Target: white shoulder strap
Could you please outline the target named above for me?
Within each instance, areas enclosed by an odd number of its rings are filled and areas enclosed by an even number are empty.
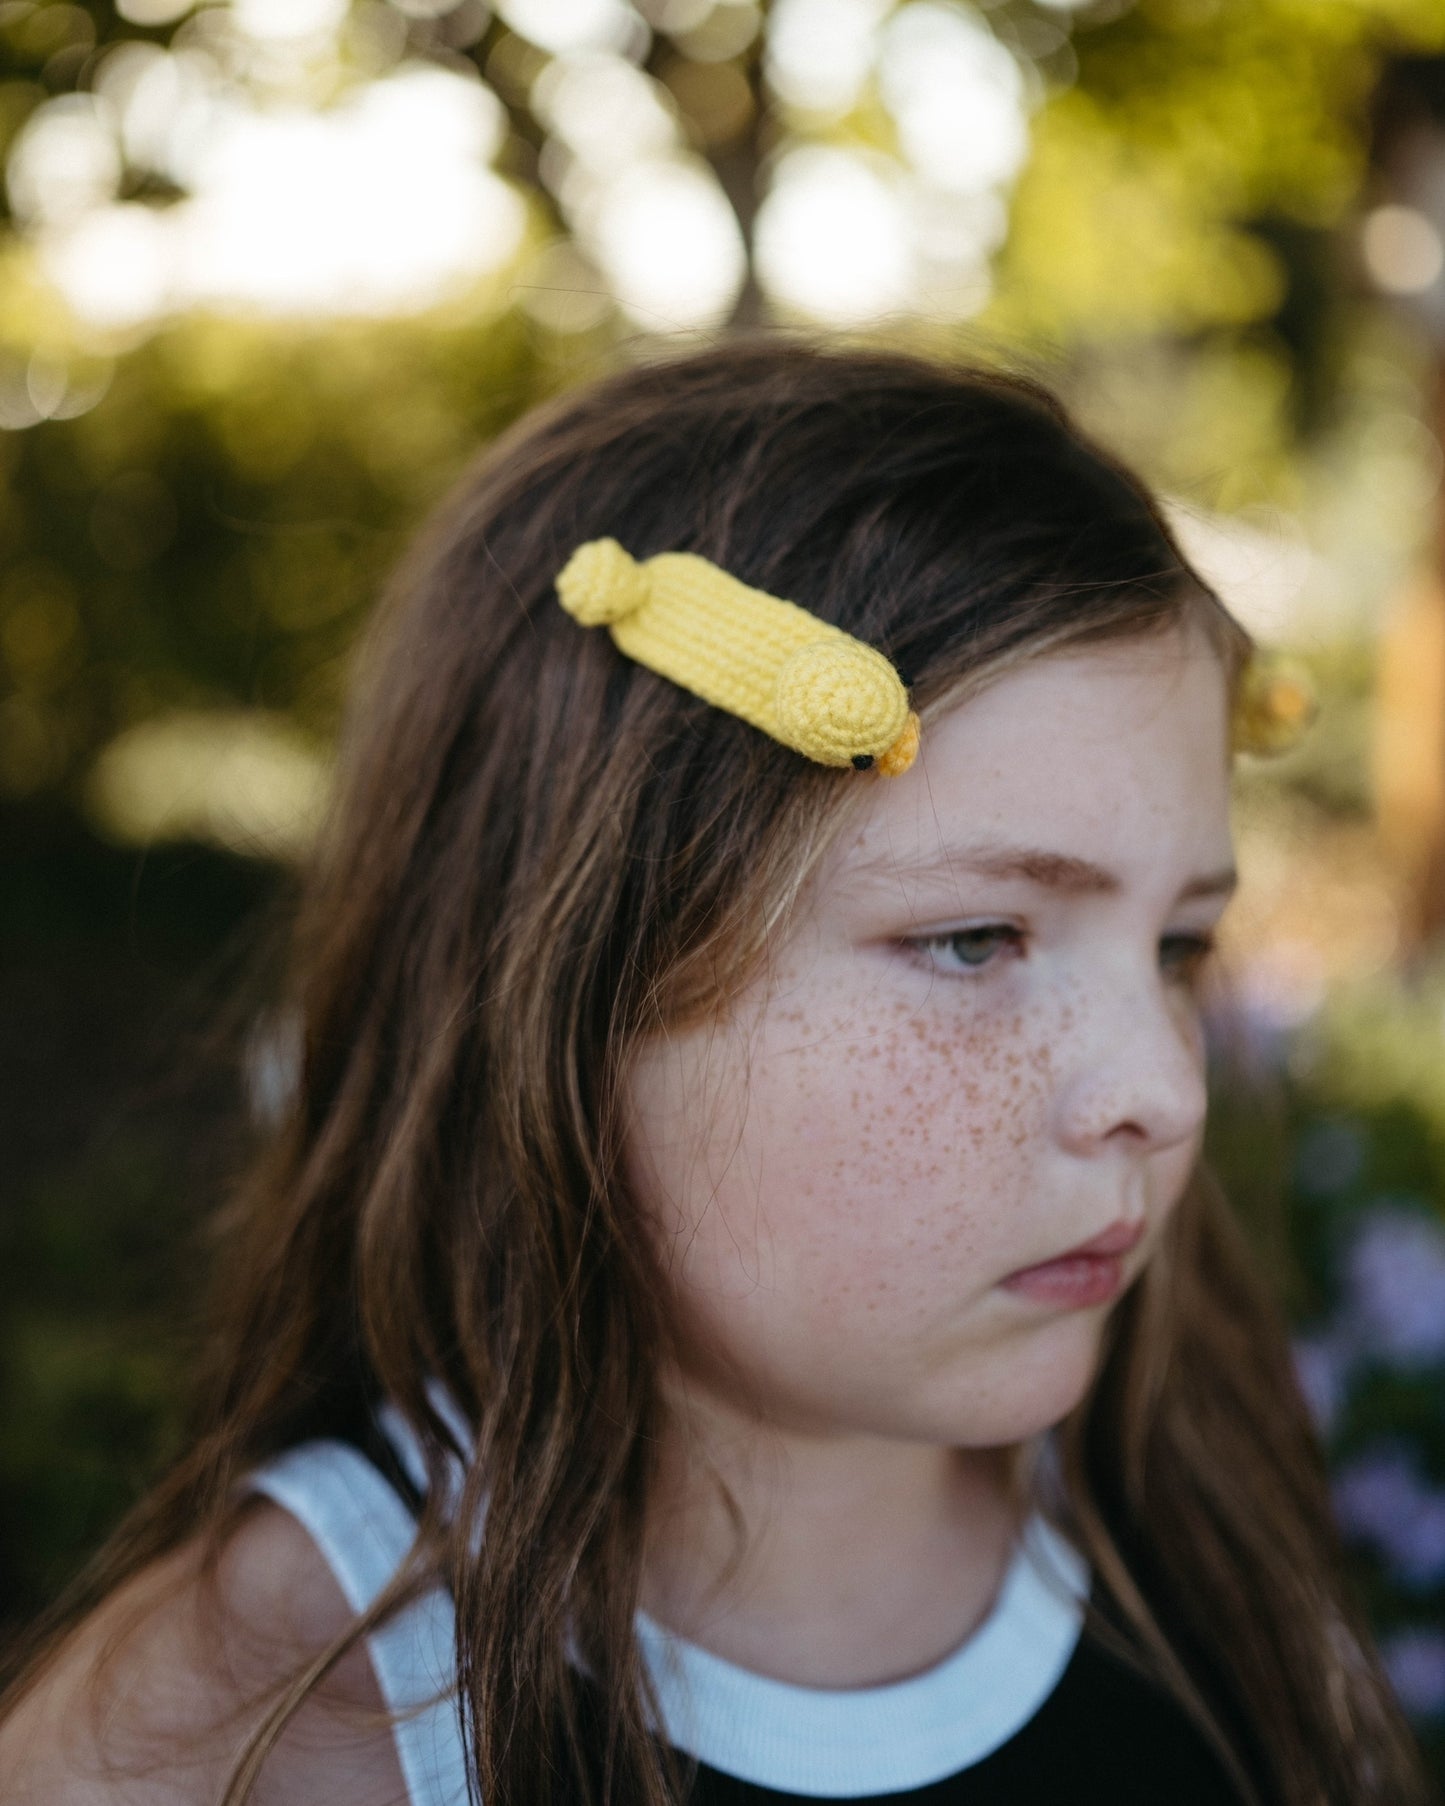
[[[290,1512],[312,1536],[353,1610],[363,1611],[392,1579],[412,1546],[416,1525],[392,1487],[359,1451],[340,1441],[320,1440],[294,1447],[247,1475],[244,1483]],[[366,1644],[387,1707],[406,1715],[395,1722],[393,1733],[411,1806],[468,1806],[465,1754],[455,1693],[455,1623],[452,1602],[445,1588],[437,1587],[417,1599],[370,1634]]]

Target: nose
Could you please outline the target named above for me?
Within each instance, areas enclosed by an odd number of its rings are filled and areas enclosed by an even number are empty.
[[[1132,983],[1115,969],[1112,981],[1077,1001],[1071,1032],[1061,1037],[1055,1105],[1058,1139],[1072,1151],[1087,1156],[1105,1147],[1131,1141],[1144,1151],[1163,1151],[1189,1141],[1201,1132],[1208,1106],[1204,1041],[1196,1005],[1185,992],[1156,975]]]

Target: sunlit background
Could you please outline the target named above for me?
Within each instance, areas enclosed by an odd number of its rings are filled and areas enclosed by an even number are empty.
[[[1245,883],[1226,941],[1234,1036],[1255,1076],[1218,1099],[1213,1146],[1291,1319],[1357,1574],[1402,1699],[1445,1775],[1445,525],[1440,514],[1445,308],[1445,4],[1440,0],[723,0],[0,0],[0,788],[4,1161],[14,1187],[0,1229],[0,1585],[11,1622],[33,1611],[100,1536],[171,1446],[191,1243],[231,1144],[224,1072],[182,1088],[175,1075],[307,843],[323,794],[350,645],[396,550],[479,444],[533,401],[603,370],[772,321],[1025,366],[1157,484],[1187,549],[1251,628],[1310,669],[1323,707],[1311,736],[1281,760],[1243,760],[1236,827]],[[289,1038],[258,1000],[237,1028],[246,1109],[264,1123],[285,1091]]]

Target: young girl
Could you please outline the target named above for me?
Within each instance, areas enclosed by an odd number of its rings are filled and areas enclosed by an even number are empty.
[[[732,1802],[852,1798],[947,1802],[1416,1803],[1432,1796],[1341,1566],[1318,1446],[1292,1373],[1285,1328],[1200,1152],[1206,1105],[1203,1009],[1210,943],[1231,887],[1230,758],[1263,731],[1247,635],[1183,560],[1153,501],[1032,382],[893,355],[746,341],[620,374],[541,409],[489,450],[420,535],[373,623],[342,739],[338,786],[296,927],[292,996],[305,1047],[288,1119],[235,1201],[210,1373],[187,1454],[122,1528],[11,1690],[0,1734],[0,1799],[54,1802]]]

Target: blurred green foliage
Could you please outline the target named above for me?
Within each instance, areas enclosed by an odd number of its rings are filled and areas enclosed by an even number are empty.
[[[125,727],[173,709],[236,705],[285,711],[320,741],[334,729],[347,647],[403,537],[476,447],[557,381],[557,370],[514,314],[445,329],[345,322],[291,331],[201,317],[183,318],[121,359],[104,402],[82,415],[0,437],[0,644],[13,688],[0,709],[0,787],[14,795],[56,793],[73,807],[94,754]]]
[[[0,1637],[44,1604],[158,1469],[177,1436],[203,1286],[204,1226],[246,1137],[236,1112],[235,1060],[245,1023],[258,1003],[266,933],[286,890],[272,867],[198,846],[162,847],[141,855],[105,845],[84,824],[50,808],[11,804],[0,811],[0,1045],[6,1062],[0,1116],[8,1182],[0,1226]]]

